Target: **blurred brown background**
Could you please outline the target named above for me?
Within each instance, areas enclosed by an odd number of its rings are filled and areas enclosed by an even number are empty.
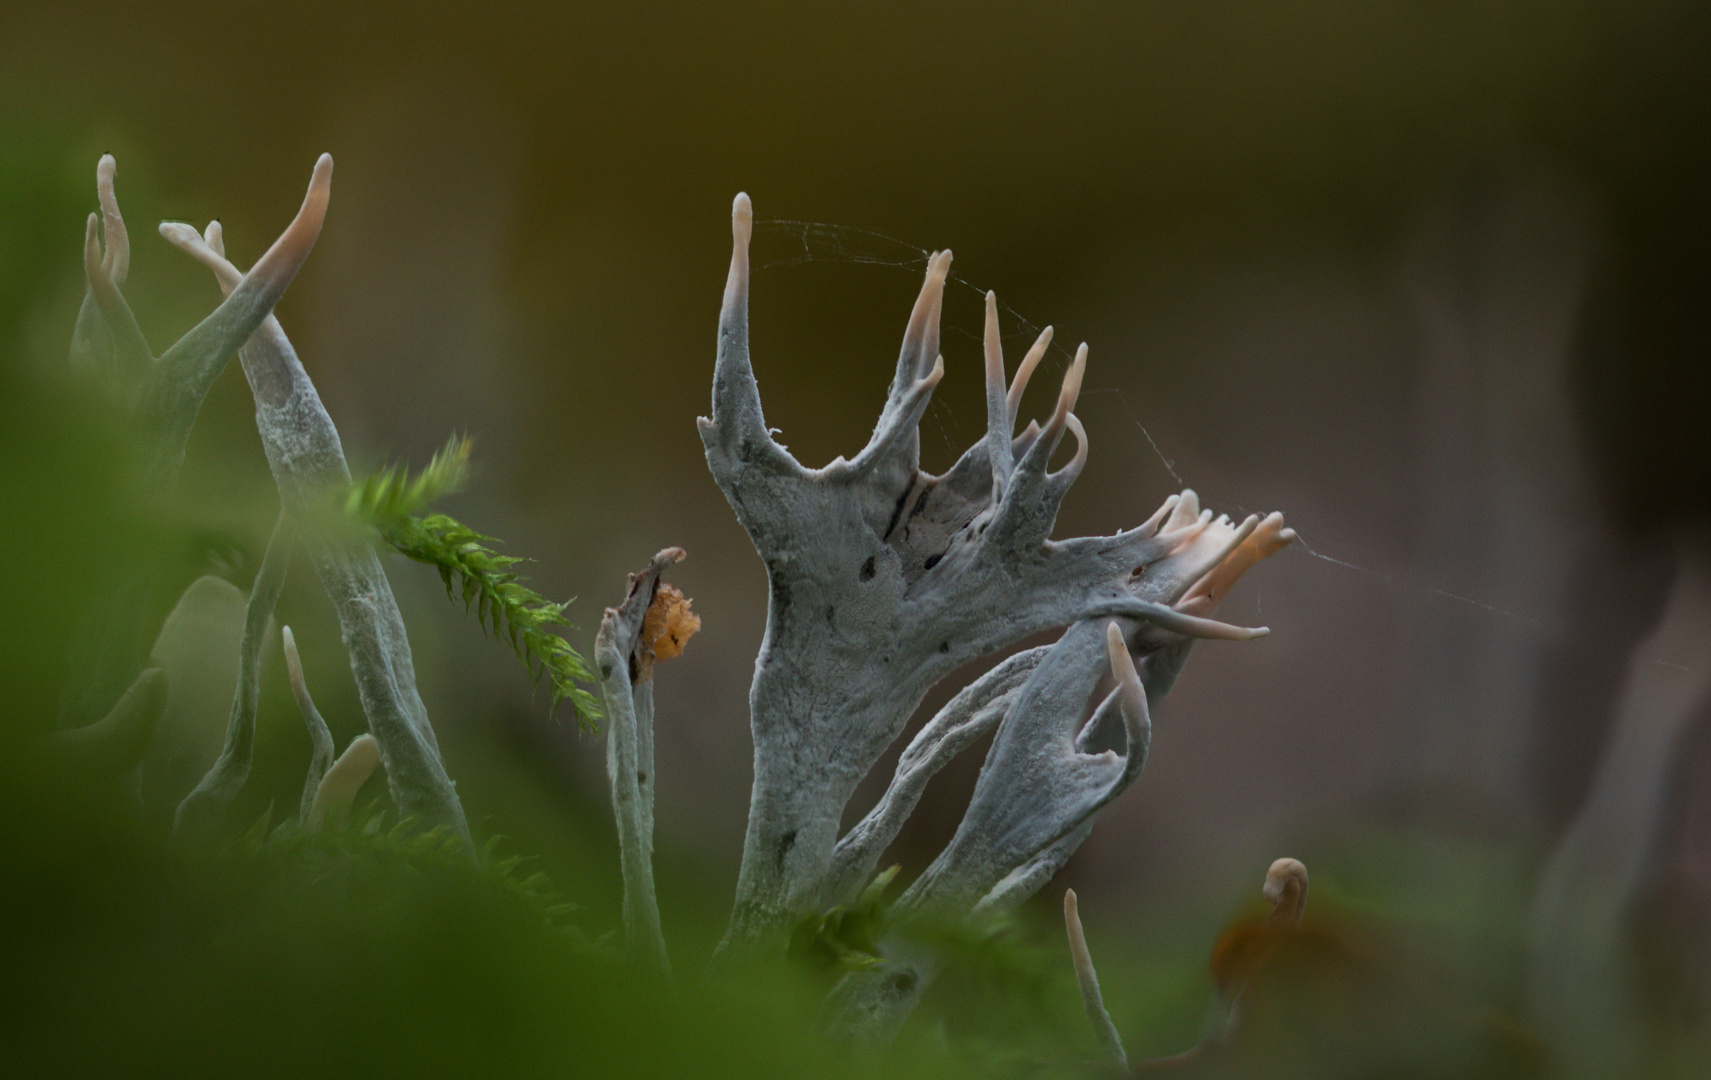
[[[1082,407],[1093,451],[1058,534],[1110,531],[1140,522],[1181,480],[1219,511],[1283,510],[1307,542],[1254,572],[1223,614],[1274,628],[1263,642],[1202,645],[1157,722],[1148,770],[1071,866],[1091,910],[1147,912],[1210,896],[1209,925],[1257,887],[1266,862],[1370,825],[1476,838],[1531,866],[1586,801],[1634,643],[1649,631],[1671,582],[1673,536],[1705,503],[1703,321],[1707,88],[1704,19],[1690,4],[1205,2],[1025,5],[142,4],[107,7],[70,2],[7,10],[0,36],[0,122],[80,178],[110,148],[135,242],[130,300],[158,349],[213,305],[212,285],[151,232],[155,220],[223,218],[231,252],[247,264],[290,217],[319,151],[337,159],[332,211],[317,251],[279,310],[356,461],[422,460],[456,430],[478,438],[479,480],[450,510],[528,556],[541,592],[574,596],[580,649],[632,570],[667,543],[691,552],[676,574],[706,629],[659,680],[660,849],[666,861],[722,884],[734,876],[749,783],[745,693],[766,610],[763,571],[705,469],[693,420],[706,406],[733,193],[755,198],[754,354],[770,422],[805,463],[854,452],[876,418],[927,248],[952,247],[959,281],[945,305],[947,380],[922,430],[928,467],[945,466],[978,432],[980,291],[997,290],[1012,365],[1043,324],[1092,350]],[[483,785],[601,823],[603,751],[531,700],[513,662],[440,599],[432,571],[399,563],[391,571],[415,634],[424,692],[476,819]],[[259,547],[272,514],[243,382],[234,367],[209,402],[192,448],[190,492]],[[937,782],[896,856],[916,872],[954,827],[979,757]],[[70,335],[81,221],[66,220],[64,303],[43,317],[42,339]],[[307,590],[281,608],[287,620],[332,630]],[[1068,355],[1057,353],[1023,409],[1040,412]],[[317,673],[324,697],[355,699],[332,658]],[[252,473],[256,492],[230,507],[232,468]],[[279,746],[301,739],[289,714],[273,717]],[[1664,663],[1711,665],[1700,648]]]

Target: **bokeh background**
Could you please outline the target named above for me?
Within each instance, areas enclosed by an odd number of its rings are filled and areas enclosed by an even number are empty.
[[[1711,36],[1698,6],[1671,2],[950,4],[90,4],[6,5],[0,25],[0,148],[6,175],[8,347],[34,380],[57,369],[83,289],[78,247],[98,154],[113,151],[134,251],[128,297],[158,351],[214,305],[212,282],[152,232],[156,220],[222,220],[234,259],[247,265],[291,217],[318,152],[337,159],[331,213],[314,255],[278,310],[359,466],[425,459],[454,432],[477,439],[477,481],[446,508],[525,556],[534,588],[575,602],[570,640],[587,652],[602,609],[660,546],[689,550],[674,575],[706,628],[658,678],[659,844],[666,926],[718,925],[740,853],[749,780],[746,691],[765,616],[765,575],[705,468],[693,418],[706,410],[732,194],[756,200],[753,350],[769,420],[807,464],[854,453],[872,429],[928,250],[956,251],[944,322],[947,377],[921,432],[926,466],[944,468],[979,432],[981,293],[997,290],[1011,364],[1047,323],[1058,343],[1023,411],[1041,414],[1077,341],[1091,346],[1081,407],[1093,455],[1059,522],[1063,537],[1133,526],[1182,485],[1222,512],[1284,511],[1305,541],[1254,571],[1222,616],[1274,629],[1262,642],[1201,645],[1155,725],[1152,759],[1065,873],[1115,951],[1194,964],[1276,855],[1299,855],[1350,905],[1387,903],[1515,1010],[1573,1018],[1586,1002],[1527,1005],[1528,930],[1577,823],[1616,915],[1624,1001],[1688,1041],[1703,1037],[1711,975],[1711,650],[1697,634],[1711,468],[1705,433]],[[616,925],[618,891],[601,744],[550,715],[510,657],[443,598],[431,569],[389,563],[412,632],[423,691],[472,820],[538,854],[597,927]],[[236,365],[206,403],[192,443],[180,510],[220,548],[219,570],[246,586],[277,509]],[[301,563],[278,612],[303,642],[317,696],[342,739],[362,723],[330,610]],[[291,804],[307,747],[275,654],[266,672],[257,771],[239,809]],[[918,873],[952,832],[979,766],[976,752],[937,780],[892,858]]]

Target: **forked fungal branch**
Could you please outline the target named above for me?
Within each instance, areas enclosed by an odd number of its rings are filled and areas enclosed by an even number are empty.
[[[846,903],[861,891],[932,777],[951,757],[990,733],[994,739],[965,818],[949,845],[892,907],[895,922],[974,918],[1009,910],[1039,890],[1085,839],[1099,810],[1131,783],[1145,762],[1152,710],[1169,691],[1195,639],[1245,640],[1265,634],[1210,618],[1241,573],[1295,538],[1277,513],[1236,523],[1202,510],[1192,490],[1170,497],[1145,523],[1112,536],[1051,540],[1059,506],[1087,461],[1088,437],[1074,410],[1086,372],[1087,346],[1078,346],[1049,416],[1015,431],[1023,392],[1052,340],[1048,327],[1007,381],[994,294],[987,293],[983,344],[986,432],[944,475],[920,470],[918,424],[946,370],[938,327],[952,255],[932,254],[874,433],[860,453],[816,469],[804,466],[774,439],[765,421],[748,346],[750,200],[738,194],[733,207],[733,250],[721,314],[710,418],[699,421],[709,467],[768,570],[769,617],[750,695],[755,781],[735,906],[722,948],[778,948],[782,929],[815,906]],[[886,1041],[937,970],[938,959],[905,938],[891,941],[883,969],[851,975],[839,988],[839,1026],[861,1041]],[[1012,655],[953,698],[905,749],[888,790],[869,814],[840,839],[837,824],[857,784],[892,743],[928,690],[958,667],[1053,628],[1065,628],[1059,642]],[[1076,440],[1075,454],[1055,472],[1048,464],[1066,433]],[[1090,697],[1107,670],[1117,685],[1089,714]]]
[[[768,624],[750,695],[755,779],[737,897],[725,948],[777,943],[780,931],[811,906],[843,900],[857,890],[931,772],[975,729],[996,722],[1000,697],[1023,692],[1005,676],[965,699],[904,762],[885,803],[840,846],[838,820],[856,785],[896,737],[929,688],[957,668],[1043,630],[1118,617],[1145,650],[1191,638],[1247,639],[1266,633],[1223,624],[1174,605],[1255,534],[1258,516],[1237,525],[1199,511],[1190,492],[1171,500],[1148,522],[1113,536],[1050,540],[1059,505],[1086,462],[1087,436],[1074,412],[1088,357],[1079,347],[1048,419],[1013,432],[1022,392],[1051,339],[1047,331],[1007,385],[997,326],[996,298],[988,298],[985,340],[986,432],[943,476],[920,471],[918,424],[946,368],[939,350],[939,318],[952,255],[935,252],[908,324],[890,390],[871,439],[855,457],[808,469],[774,440],[766,424],[748,350],[750,200],[739,194],[733,208],[733,250],[720,324],[710,418],[699,421],[709,467],[767,567],[770,595]],[[1048,463],[1066,432],[1076,438],[1077,451],[1063,468],[1048,472]],[[1102,653],[1103,623],[1087,632]]]
[[[460,802],[440,758],[438,742],[417,689],[408,636],[385,573],[370,542],[305,528],[300,539],[337,611],[363,708],[379,750],[393,800],[401,814],[427,825],[448,825],[467,840],[468,828]],[[238,353],[257,405],[257,427],[281,497],[283,511],[299,522],[313,521],[329,492],[349,486],[350,474],[336,429],[278,320],[269,313]],[[246,276],[225,258],[221,223],[214,221],[200,234],[188,224],[162,222],[161,235],[211,270],[229,302],[249,289],[249,282],[287,239],[282,238]],[[318,189],[311,189],[323,214],[330,187],[332,159],[324,154],[317,166]]]
[[[221,759],[180,809],[180,824],[201,829],[219,817],[247,776],[254,717],[255,678],[261,640],[282,576],[292,524],[339,615],[360,697],[399,811],[427,825],[447,825],[467,840],[468,826],[417,690],[407,635],[388,582],[370,543],[306,528],[328,492],[351,482],[338,434],[272,310],[307,258],[322,228],[330,196],[333,159],[324,153],[316,162],[304,201],[293,221],[246,275],[226,259],[218,221],[201,233],[184,224],[161,223],[161,235],[212,269],[225,297],[213,312],[157,359],[151,352],[120,289],[129,269],[129,237],[112,187],[117,165],[105,154],[96,168],[100,214],[89,215],[83,256],[88,290],[73,336],[72,364],[115,385],[156,435],[147,477],[152,490],[162,494],[174,483],[200,403],[232,354],[237,353],[256,401],[258,429],[281,496],[282,516],[252,594],[242,648],[243,668]],[[98,697],[124,666],[125,639],[135,628],[118,627],[94,664],[88,697]],[[147,592],[146,580],[130,584],[122,602]],[[121,603],[115,621],[141,605]]]

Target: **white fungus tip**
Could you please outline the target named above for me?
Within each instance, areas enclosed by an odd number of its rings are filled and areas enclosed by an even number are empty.
[[[737,242],[744,245],[748,244],[752,235],[753,213],[750,197],[744,192],[739,192],[733,201],[732,214],[733,235]]]

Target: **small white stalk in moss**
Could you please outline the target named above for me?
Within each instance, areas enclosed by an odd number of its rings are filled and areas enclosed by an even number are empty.
[[[370,733],[357,736],[327,772],[318,787],[306,823],[310,830],[320,829],[329,819],[336,823],[346,818],[360,789],[381,762],[378,742]]]

